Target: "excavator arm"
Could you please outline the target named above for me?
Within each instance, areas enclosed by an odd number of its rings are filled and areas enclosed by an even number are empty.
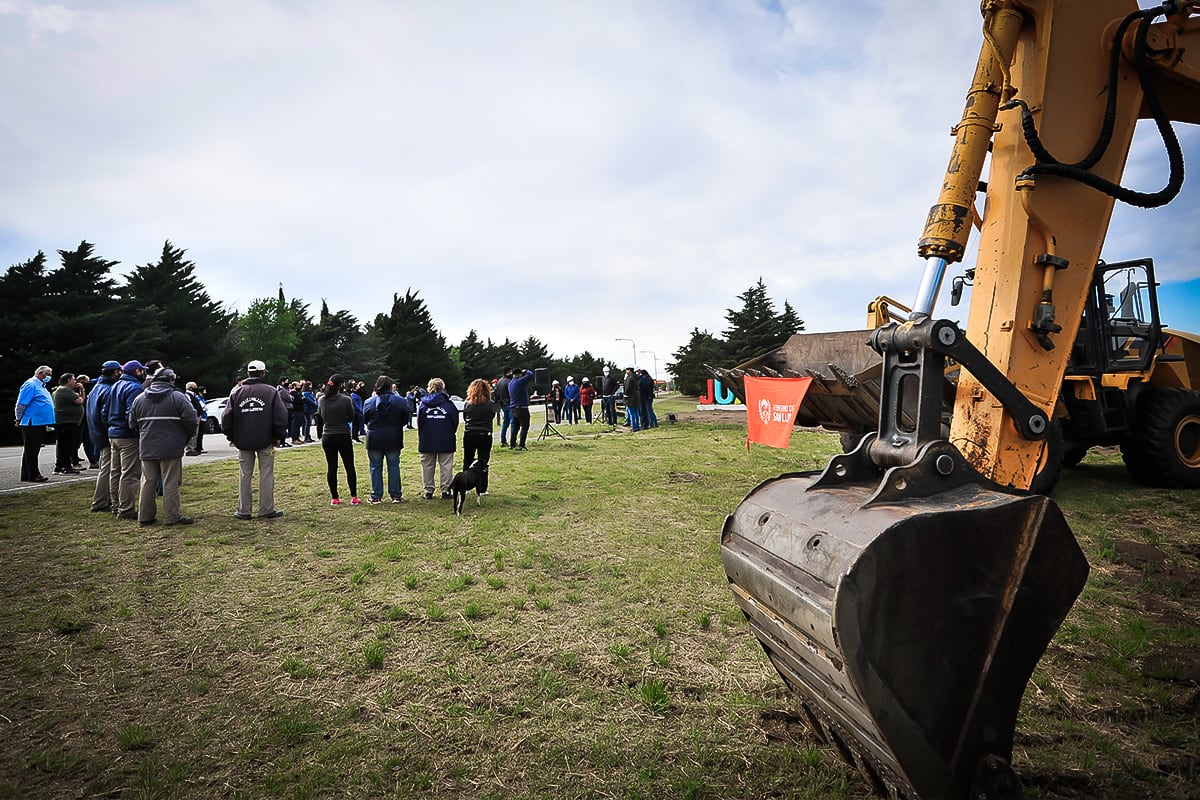
[[[978,252],[966,336],[1035,406],[1052,414],[1116,199],[1151,208],[1171,201],[1182,183],[1182,153],[1169,121],[1200,122],[1200,4],[1175,4],[1142,11],[1130,0],[1002,0],[984,3],[985,40],[939,201],[931,210],[918,250],[923,257],[953,261],[962,257],[971,219],[981,219]],[[968,371],[959,379],[949,440],[986,476],[1004,485],[1025,489],[1060,456],[1054,436],[1039,441],[1021,435],[1005,405]],[[1172,164],[1164,189],[1142,194],[1119,186],[1138,118],[1155,120]],[[990,145],[991,163],[983,212],[976,215],[972,203]],[[931,313],[933,304],[918,300],[918,312]]]
[[[1200,50],[1200,4],[1175,2],[1142,12],[1132,0],[983,0],[984,41],[938,202],[931,209],[918,249],[928,264],[908,320],[896,321],[889,302],[877,303],[873,313],[884,324],[869,336],[883,367],[870,381],[879,412],[877,430],[817,473],[786,474],[757,486],[724,522],[721,553],[735,599],[814,731],[843,755],[879,793],[892,798],[1016,798],[1022,793],[1010,760],[1018,708],[1032,672],[1087,579],[1088,564],[1059,509],[1049,497],[1025,492],[1057,457],[1051,420],[1115,199],[1147,206],[1169,203],[1182,182],[1182,155],[1169,122],[1200,117],[1196,58]],[[1172,171],[1162,191],[1141,194],[1119,186],[1137,119],[1153,118],[1167,148]],[[980,229],[968,328],[934,318],[933,309],[947,265],[964,259],[972,226]],[[948,358],[960,367],[948,440],[943,426]],[[989,157],[990,169],[982,212],[974,206]],[[864,364],[864,372],[838,378],[849,388],[880,365]]]

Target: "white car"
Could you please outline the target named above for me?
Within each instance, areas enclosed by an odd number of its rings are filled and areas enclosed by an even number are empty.
[[[464,410],[465,404],[465,400],[461,397],[457,395],[452,395],[449,399],[460,413]]]
[[[221,397],[206,401],[205,407],[208,418],[206,422],[206,433],[213,434],[220,432],[220,419],[229,397]]]

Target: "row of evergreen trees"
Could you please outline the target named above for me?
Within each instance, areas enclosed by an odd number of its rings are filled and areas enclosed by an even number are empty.
[[[394,296],[390,310],[363,324],[346,310],[331,311],[323,299],[315,320],[304,300],[285,297],[282,284],[277,297],[255,298],[241,314],[210,297],[183,250],[165,241],[159,260],[136,267],[120,283],[111,273],[118,263],[96,256],[94,245],[84,240],[75,250],[59,250],[60,264],[52,266],[43,251],[0,275],[0,295],[6,302],[0,325],[0,395],[14,397],[18,386],[38,364],[50,364],[59,375],[66,371],[95,374],[103,360],[162,359],[186,379],[208,387],[210,397],[226,394],[251,358],[263,359],[273,378],[290,377],[320,380],[335,372],[369,381],[388,373],[403,387],[424,383],[432,376],[444,376],[451,391],[462,394],[471,378],[498,376],[504,366],[546,367],[554,377],[597,375],[607,362],[588,353],[559,359],[534,335],[521,342],[482,340],[474,329],[457,345],[448,345],[420,296],[410,289]],[[789,304],[777,315],[761,280],[739,297],[741,308],[727,311],[729,326],[724,339],[697,329],[666,366],[684,394],[700,394],[708,380],[702,364],[732,365],[778,346],[804,325]]]

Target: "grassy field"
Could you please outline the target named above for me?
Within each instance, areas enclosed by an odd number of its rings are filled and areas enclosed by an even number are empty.
[[[845,798],[869,797],[859,778],[811,740],[790,713],[788,697],[733,604],[718,556],[722,519],[755,484],[780,472],[821,467],[838,442],[829,433],[797,432],[788,451],[743,448],[744,425],[702,423],[681,415],[681,423],[635,434],[561,425],[566,439],[531,440],[529,452],[494,452],[491,494],[456,519],[447,500],[422,501],[414,439],[402,456],[406,504],[329,508],[322,453],[314,446],[281,451],[277,461],[279,521],[235,521],[236,465],[228,462],[186,468],[183,509],[198,520],[190,528],[144,528],[87,510],[91,489],[79,484],[0,498],[3,645],[0,649],[0,798],[90,797]],[[1023,707],[1015,761],[1031,797],[1197,797],[1197,683],[1200,495],[1141,489],[1126,481],[1117,456],[1098,454],[1067,476],[1059,498],[1094,568],[1088,587],[1035,675]],[[660,414],[694,408],[694,399],[660,402]],[[369,494],[365,452],[357,450],[361,496]]]

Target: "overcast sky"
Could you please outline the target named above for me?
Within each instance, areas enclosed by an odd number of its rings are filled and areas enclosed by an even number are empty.
[[[0,0],[0,268],[90,241],[123,271],[157,260],[165,239],[187,250],[211,296],[240,310],[284,286],[285,295],[370,320],[410,287],[418,291],[448,342],[455,345],[472,329],[496,342],[536,335],[557,357],[582,353],[663,368],[695,327],[720,335],[738,295],[762,278],[779,311],[788,299],[811,331],[862,328],[866,302],[880,292],[910,303],[922,272],[914,247],[939,186],[981,40],[977,1],[839,3],[714,0],[267,2],[260,0],[122,0],[52,3]],[[1171,326],[1200,331],[1200,180],[1194,177],[1168,211],[1118,211],[1104,254],[1109,261],[1154,255]],[[1153,129],[1141,129],[1124,182],[1150,192],[1166,183],[1165,159]],[[1197,128],[1179,125],[1191,166],[1200,152]]]

